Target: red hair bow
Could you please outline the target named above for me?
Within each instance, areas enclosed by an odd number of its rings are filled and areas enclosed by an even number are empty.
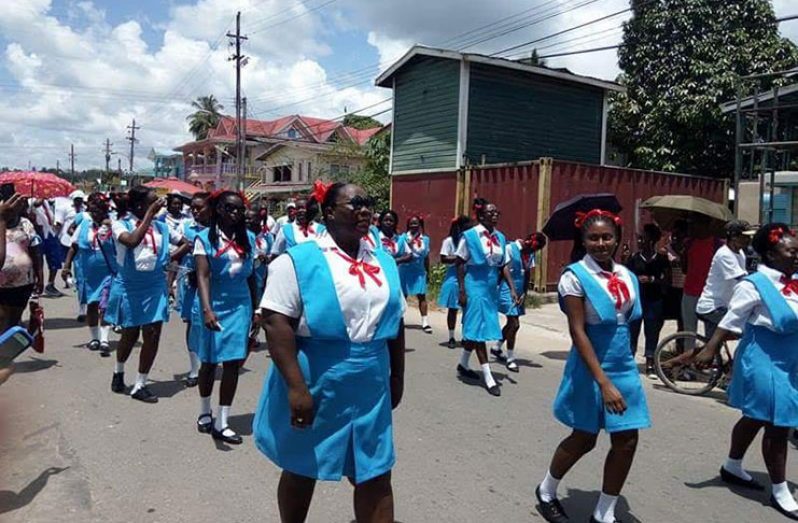
[[[603,217],[609,219],[618,226],[622,226],[622,221],[620,217],[611,212],[599,209],[594,209],[587,212],[576,212],[575,226],[581,229],[585,222],[587,220],[594,217]]]
[[[313,188],[311,196],[318,204],[322,204],[330,188],[334,184],[326,184],[320,180],[316,180],[313,185]]]
[[[785,229],[781,227],[776,227],[770,231],[769,236],[769,242],[773,245],[777,244],[786,235],[793,235],[792,231],[788,230],[785,231]]]

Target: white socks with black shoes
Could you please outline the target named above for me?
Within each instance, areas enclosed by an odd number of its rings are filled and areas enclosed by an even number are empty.
[[[198,377],[200,368],[201,366],[201,362],[198,355],[192,351],[188,351],[190,360],[190,369],[188,377],[194,379]]]
[[[148,378],[148,374],[137,373],[136,381],[132,389],[130,394],[132,395],[134,394],[146,386],[146,383]]]
[[[471,351],[470,351],[463,349],[460,359],[460,364],[463,368],[468,370],[469,368],[469,362],[471,355]]]
[[[486,387],[489,389],[495,387],[496,383],[492,375],[489,363],[481,364],[481,368],[483,375]]]
[[[560,480],[553,477],[548,470],[545,477],[538,488],[539,497],[545,504],[557,499],[557,490]]]
[[[200,411],[199,415],[198,420],[204,417],[210,417],[207,422],[207,425],[210,425],[212,419],[211,396],[206,397],[200,396]],[[205,427],[206,422],[201,424]]]
[[[730,458],[727,458],[726,462],[723,464],[723,468],[728,472],[739,478],[740,478],[746,481],[750,481],[753,479],[751,475],[747,473],[743,467],[743,460],[741,459],[738,460]]]
[[[219,412],[218,416],[214,419],[214,429],[219,432],[224,436],[228,437],[232,437],[236,435],[234,431],[228,427],[228,421],[230,406],[225,406],[219,405]]]
[[[618,500],[618,496],[614,496],[608,495],[602,492],[600,495],[599,499],[594,511],[593,518],[600,523],[615,523],[615,508]]]
[[[98,326],[89,326],[90,333],[91,339],[90,341],[100,340],[100,327]]]
[[[109,342],[109,338],[111,327],[110,325],[100,325],[99,328],[99,340],[101,344],[107,345]]]
[[[789,489],[788,483],[786,481],[781,483],[772,485],[772,493],[773,497],[782,509],[791,512],[798,510],[798,504]]]

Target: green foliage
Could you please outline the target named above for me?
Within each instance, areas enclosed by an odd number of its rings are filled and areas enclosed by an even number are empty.
[[[428,291],[427,293],[428,297],[437,297],[440,291],[448,266],[444,264],[431,264],[430,268],[430,272],[428,276]]]
[[[220,111],[224,108],[218,101],[213,94],[206,96],[202,96],[193,101],[191,105],[197,110],[186,118],[189,123],[189,130],[194,136],[196,140],[201,140],[207,138],[209,131],[217,126],[221,115]]]
[[[798,49],[795,44],[779,36],[773,8],[769,0],[662,0],[651,3],[633,0],[634,16],[624,27],[624,41],[619,53],[619,62],[623,73],[618,80],[627,86],[628,93],[613,96],[610,118],[610,136],[613,143],[633,167],[724,177],[733,173],[734,153],[734,115],[721,115],[719,104],[735,99],[735,76],[788,69],[798,64]]]
[[[368,129],[383,127],[382,123],[372,117],[355,114],[348,114],[344,117],[343,124],[345,126],[361,130]]]
[[[390,152],[390,133],[382,133],[371,138],[364,147],[366,162],[364,168],[346,175],[339,175],[335,181],[344,181],[360,185],[376,202],[376,210],[385,210],[389,208],[390,202],[390,176],[388,172]]]

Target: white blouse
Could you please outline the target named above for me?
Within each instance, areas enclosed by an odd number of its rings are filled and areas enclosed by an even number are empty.
[[[721,328],[739,334],[743,332],[746,323],[774,330],[773,320],[754,284],[744,279],[736,285],[726,314],[718,326]],[[774,285],[777,291],[782,294],[793,311],[798,315],[798,296],[794,293],[785,296],[782,292],[785,285],[780,282],[783,274],[765,265],[759,265],[757,271],[765,275]]]
[[[162,237],[154,221],[151,225],[151,234],[147,232],[141,242],[134,248],[133,252],[135,264],[135,270],[143,272],[154,272],[158,257],[156,249],[160,249],[162,245]],[[114,238],[117,251],[117,261],[120,266],[124,264],[127,251],[127,247],[119,241],[119,237],[124,233],[131,233],[136,227],[137,218],[133,217],[124,221],[130,221],[133,228],[131,231],[120,221],[113,222],[112,227],[112,233]],[[169,245],[178,245],[182,238],[182,234],[178,233],[173,233],[170,231]]]
[[[376,277],[382,282],[381,286],[365,275],[365,290],[360,284],[359,277],[351,275],[349,271],[351,264],[337,253],[337,246],[330,235],[324,235],[317,241],[329,266],[349,337],[355,343],[365,343],[373,339],[389,298],[389,288],[383,269],[373,252],[361,243],[358,260],[381,268]],[[288,255],[281,255],[269,265],[269,276],[260,307],[300,320],[295,335],[302,337],[310,337],[310,331],[308,327],[293,261]],[[406,308],[406,302],[401,297],[403,313]]]
[[[478,224],[473,228],[477,233],[485,256],[490,266],[497,267],[503,266],[509,261],[506,257],[506,251],[499,246],[498,247],[489,242],[486,234],[487,230],[482,224]],[[457,248],[456,255],[460,258],[466,261],[467,265],[473,265],[472,259],[468,244],[464,234],[460,240]]]
[[[310,227],[316,232],[310,233],[306,237],[300,227],[295,221],[291,223],[287,223],[281,227],[276,236],[272,248],[271,255],[279,255],[283,253],[287,250],[287,240],[284,231],[284,227],[292,227],[296,244],[301,244],[309,241],[313,241],[319,239],[319,224],[315,222],[310,223]]]
[[[229,264],[229,275],[232,277],[240,273],[243,268],[246,255],[242,256],[231,246],[227,248],[230,239],[220,229],[218,232],[216,251],[211,253],[206,252],[204,243],[200,239],[199,234],[195,239],[193,250],[193,255],[203,256],[208,255],[214,258],[220,250],[225,250],[219,255],[227,257]]]
[[[616,310],[616,318],[619,325],[626,323],[627,316],[637,298],[632,273],[624,266],[613,262],[613,272],[619,276],[629,289],[630,299],[623,302],[620,310]],[[561,296],[573,296],[584,298],[585,294],[581,283],[572,271],[565,271],[561,277],[558,286],[558,291]],[[608,288],[609,279],[599,275],[604,272],[590,255],[586,255],[580,263],[599,284],[614,304],[616,300]],[[600,324],[600,318],[590,300],[585,300],[585,322],[590,325]]]
[[[457,247],[454,243],[453,239],[450,237],[446,237],[443,241],[441,246],[440,253],[441,256],[456,256]]]

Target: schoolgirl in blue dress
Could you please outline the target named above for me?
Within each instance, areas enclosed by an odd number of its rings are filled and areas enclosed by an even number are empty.
[[[271,259],[270,255],[274,241],[274,236],[266,222],[263,213],[253,209],[248,209],[246,213],[246,221],[248,230],[256,235],[254,250],[254,272],[256,283],[256,296],[261,297],[264,291],[268,270],[268,265]],[[256,348],[259,344],[258,337],[260,330],[259,322],[254,321],[250,335],[249,346],[251,350]]]
[[[142,344],[136,381],[131,391],[131,398],[150,403],[157,403],[158,397],[146,386],[148,375],[157,354],[161,330],[169,315],[167,282],[164,272],[170,261],[169,245],[179,245],[181,237],[171,234],[167,224],[154,220],[166,202],[158,198],[153,190],[139,185],[128,192],[129,217],[113,223],[112,228],[117,256],[118,271],[111,286],[105,317],[106,321],[121,328],[121,334],[116,353],[117,358],[111,388],[113,392],[122,393],[127,389],[124,380],[124,366],[141,333]]]
[[[409,256],[406,262],[400,265],[400,275],[404,296],[416,296],[422,321],[422,330],[430,335],[432,331],[428,317],[428,305],[426,296],[429,268],[430,238],[424,233],[424,220],[419,216],[412,216],[407,220],[406,231],[402,236],[402,240],[405,246],[406,252]]]
[[[400,235],[397,231],[398,223],[398,214],[392,210],[386,210],[380,215],[379,234],[379,243],[382,249],[390,255],[400,265],[410,260],[412,256],[408,251],[405,241],[404,235]]]
[[[187,350],[189,357],[190,368],[184,383],[188,388],[197,387],[200,365],[197,347],[192,346],[192,311],[196,300],[197,282],[193,252],[188,252],[179,261],[183,276],[178,283],[181,287],[179,306],[180,317],[186,325],[186,331],[185,335]],[[207,228],[208,222],[207,200],[210,195],[207,191],[193,194],[190,204],[191,219],[184,220],[180,229],[185,245],[189,246],[192,251],[197,235]]]
[[[645,396],[634,357],[629,349],[630,337],[629,323],[642,316],[637,279],[624,267],[613,260],[621,234],[621,220],[612,213],[596,209],[585,214],[579,213],[575,224],[580,233],[576,242],[586,254],[582,260],[576,260],[564,270],[558,286],[562,307],[567,316],[574,345],[569,355],[554,406],[555,418],[574,430],[558,446],[544,480],[536,490],[540,512],[548,522],[569,521],[557,497],[557,487],[564,476],[582,457],[594,448],[598,434],[603,429],[609,433],[612,447],[605,463],[602,491],[590,522],[615,523],[615,506],[633,461],[639,430],[651,425]]]
[[[437,303],[439,307],[447,309],[447,323],[449,335],[449,339],[447,344],[450,349],[456,348],[457,344],[455,333],[458,312],[460,308],[459,299],[459,287],[457,279],[457,261],[456,250],[463,232],[471,228],[473,224],[470,218],[466,216],[461,216],[452,221],[449,234],[442,242],[440,253],[440,262],[448,266],[439,292]]]
[[[789,431],[798,425],[798,389],[795,371],[798,366],[798,281],[798,240],[787,224],[775,223],[762,227],[753,238],[752,245],[763,261],[756,273],[748,276],[736,286],[726,314],[712,338],[695,358],[699,364],[708,364],[718,356],[721,344],[730,338],[743,335],[737,348],[729,392],[729,404],[742,412],[742,417],[732,430],[730,452],[720,472],[722,480],[733,485],[759,490],[764,488],[746,472],[742,465],[745,453],[760,429],[764,429],[762,452],[771,482],[770,504],[789,519],[798,520],[798,504],[791,493],[786,477]]]
[[[228,417],[237,388],[240,365],[247,355],[250,329],[256,300],[256,282],[253,273],[255,253],[255,235],[245,227],[245,203],[241,195],[230,190],[212,194],[208,201],[209,226],[196,237],[194,255],[197,272],[198,296],[193,313],[193,323],[204,326],[196,343],[201,364],[199,377],[200,413],[197,422],[198,432],[211,434],[214,439],[233,444],[242,444],[242,438],[228,426]],[[223,368],[220,390],[219,410],[214,421],[210,404],[216,370],[220,363]]]
[[[356,185],[333,184],[323,198],[322,209],[329,233],[315,243],[301,244],[273,262],[261,305],[273,364],[266,380],[253,425],[257,447],[283,471],[277,494],[282,521],[305,521],[317,480],[337,481],[346,475],[355,486],[354,504],[356,521],[383,523],[394,522],[391,473],[395,460],[392,432],[392,409],[398,407],[403,393],[405,344],[402,317],[405,305],[396,264],[385,251],[366,248],[361,240],[368,231],[373,201]]]
[[[105,321],[101,321],[100,303],[103,299],[103,294],[108,292],[111,282],[117,271],[116,256],[108,211],[108,204],[103,194],[95,193],[89,196],[87,208],[90,218],[82,220],[73,233],[71,246],[67,254],[62,274],[65,280],[72,276],[72,266],[74,261],[77,293],[79,303],[86,308],[86,320],[91,336],[88,348],[93,351],[100,351],[101,356],[106,357],[110,356],[109,339],[110,327]]]
[[[500,361],[504,361],[508,370],[512,372],[520,372],[514,353],[517,333],[520,328],[519,316],[525,316],[525,308],[526,294],[529,287],[531,276],[535,266],[535,253],[545,247],[546,237],[541,233],[533,233],[525,239],[507,243],[507,255],[509,272],[520,298],[518,302],[514,302],[507,281],[503,279],[500,285],[499,310],[506,318],[506,323],[502,330],[502,339],[491,353]],[[506,341],[508,350],[507,355],[503,354],[503,346]]]
[[[324,225],[314,221],[319,211],[319,205],[315,198],[312,197],[308,198],[301,198],[296,201],[296,212],[294,221],[285,223],[280,229],[275,238],[271,254],[273,258],[285,252],[292,247],[310,241],[314,241],[324,233],[325,229]]]
[[[478,225],[464,232],[457,249],[458,268],[459,301],[463,309],[462,327],[464,348],[457,369],[458,373],[462,378],[479,379],[480,375],[469,368],[469,360],[472,351],[476,351],[481,368],[485,387],[492,396],[501,396],[501,390],[492,375],[487,355],[486,342],[501,340],[501,332],[498,318],[498,285],[500,272],[504,272],[510,285],[513,301],[517,300],[516,289],[509,275],[507,264],[505,236],[496,229],[500,214],[496,206],[483,200],[478,212]]]

